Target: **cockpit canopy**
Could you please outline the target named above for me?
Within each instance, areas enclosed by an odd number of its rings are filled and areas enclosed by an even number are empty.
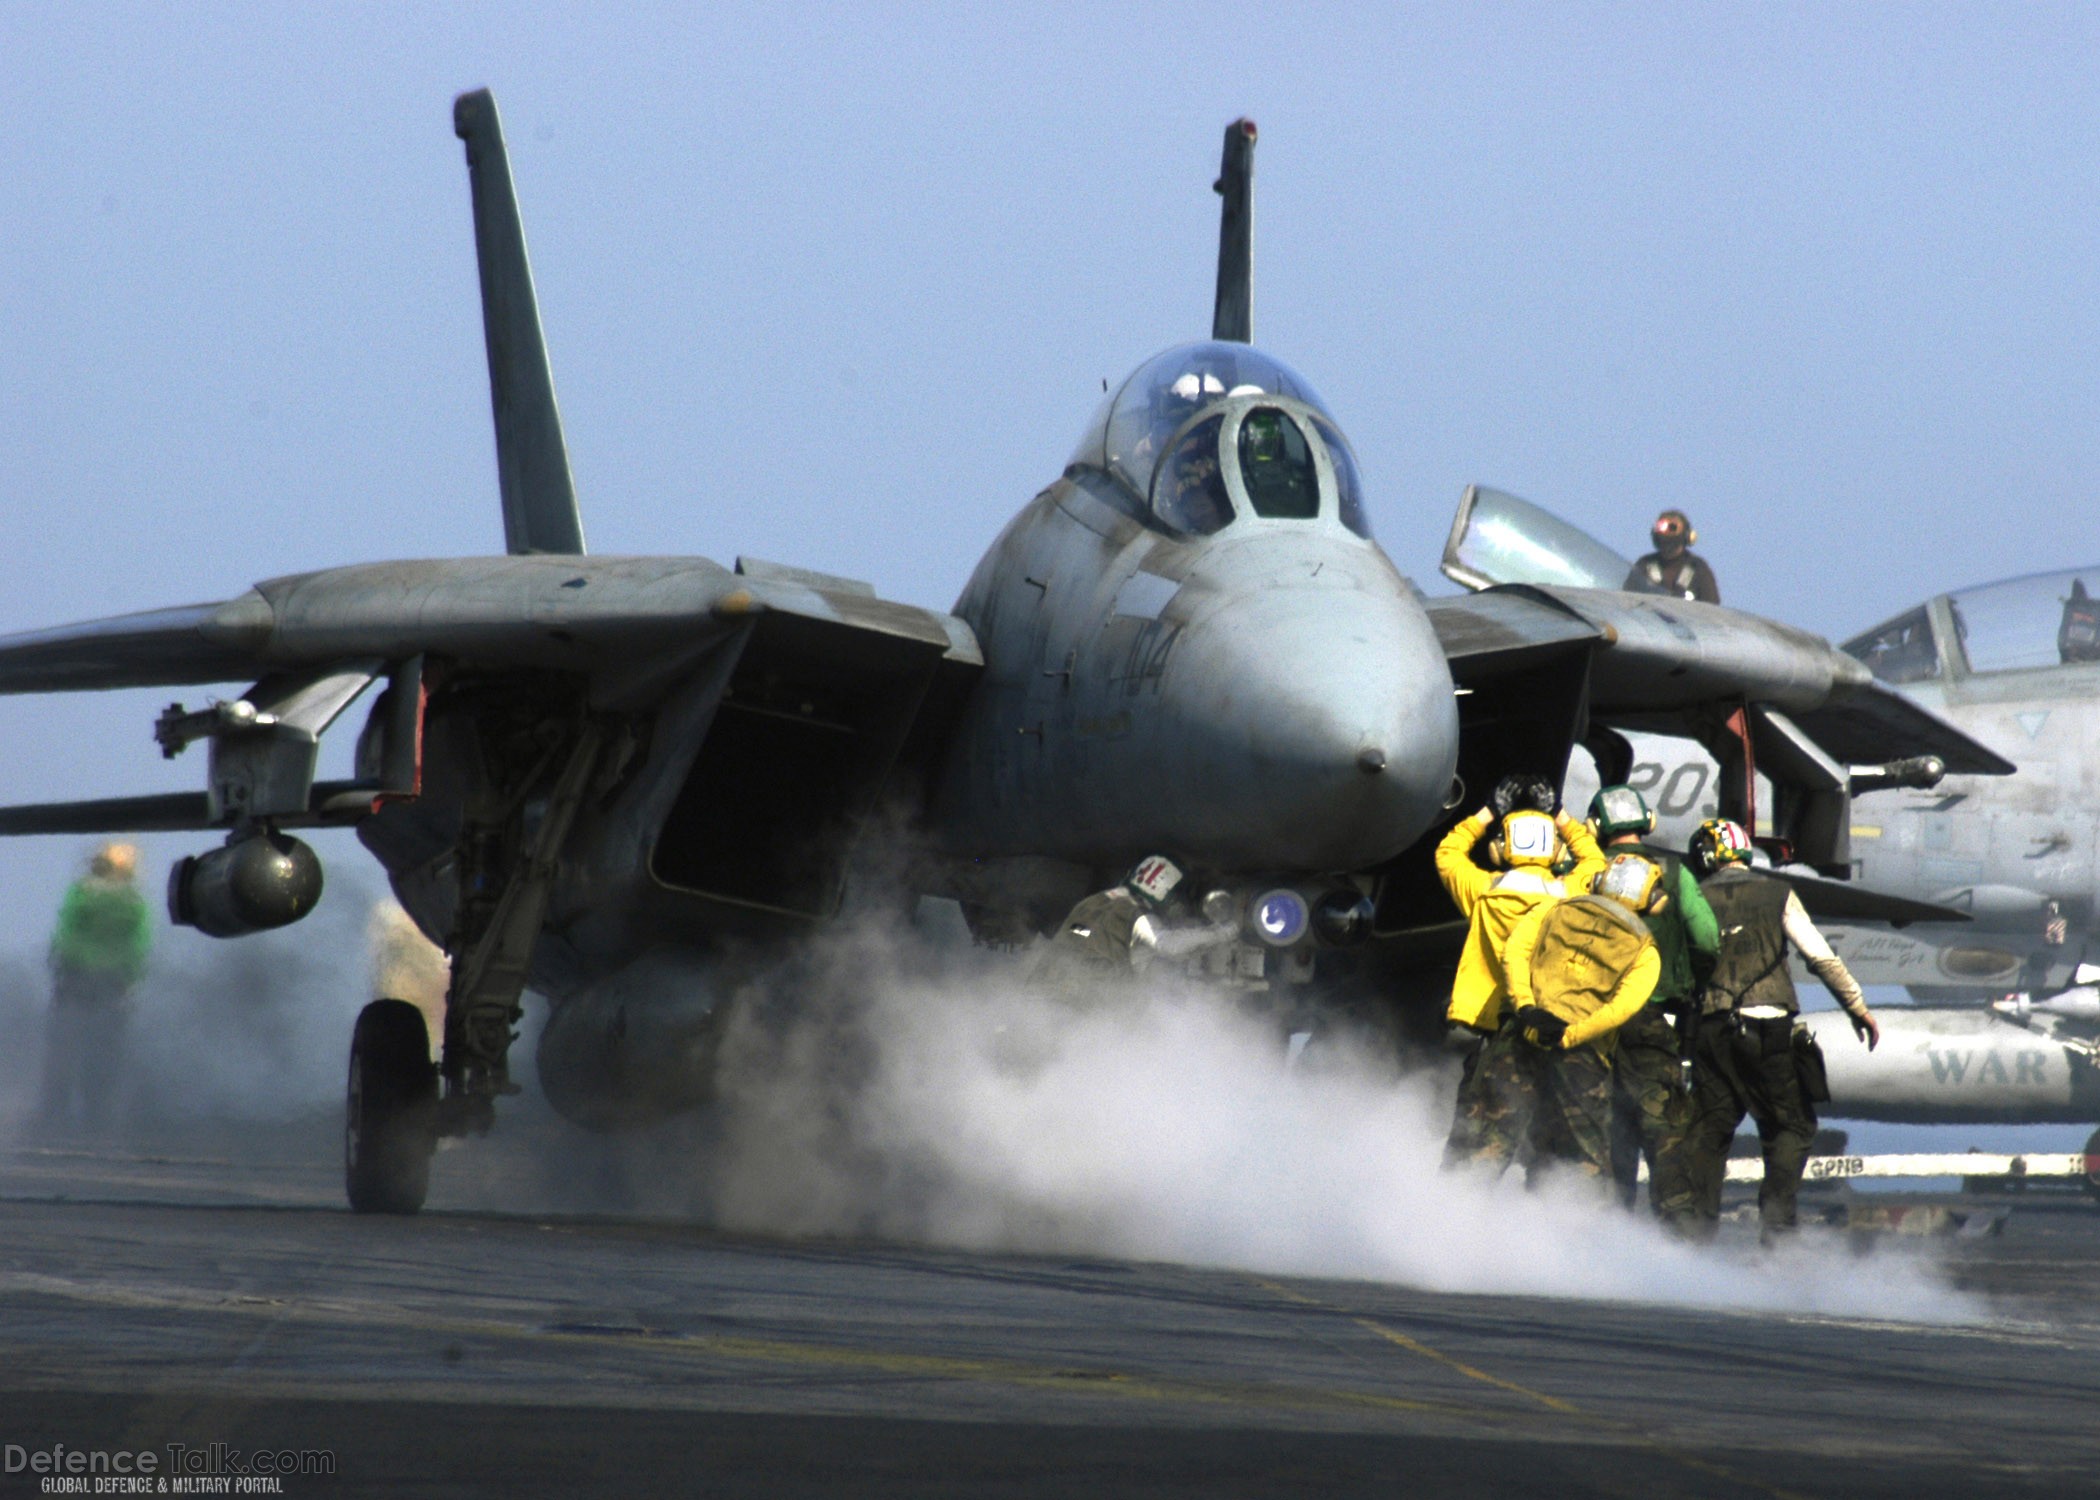
[[[1360,536],[1370,536],[1354,455],[1318,394],[1289,366],[1243,343],[1205,342],[1171,348],[1145,363],[1103,402],[1071,462],[1104,471],[1120,483],[1150,520],[1180,533],[1200,535],[1216,532],[1242,515],[1274,520],[1311,520],[1328,513]]]
[[[2100,661],[2100,566],[2033,575],[1960,591],[1907,612],[1845,643],[1842,649],[1867,665],[1881,680],[1897,685],[1940,677],[1944,665],[1957,675],[2003,672]]]

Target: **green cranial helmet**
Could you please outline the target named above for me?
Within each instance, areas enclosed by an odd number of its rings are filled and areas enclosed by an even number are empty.
[[[1639,792],[1629,785],[1619,784],[1601,788],[1592,800],[1588,812],[1588,819],[1594,824],[1599,837],[1608,840],[1628,834],[1646,834],[1654,829],[1654,816]]]

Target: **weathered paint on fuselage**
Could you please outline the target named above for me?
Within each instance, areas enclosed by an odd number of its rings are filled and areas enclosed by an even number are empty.
[[[986,662],[933,807],[940,842],[957,855],[1043,855],[1103,867],[1152,850],[1225,871],[1332,872],[1365,869],[1409,846],[1435,819],[1456,765],[1458,727],[1450,671],[1416,595],[1378,546],[1332,521],[1239,521],[1214,536],[1182,539],[1145,526],[1102,495],[1103,475],[1064,478],[1024,508],[983,560],[954,610],[976,630]]]
[[[2100,665],[2075,665],[1908,684],[1901,691],[2018,765],[2013,777],[1949,776],[1932,788],[1877,790],[1858,797],[1852,808],[1852,879],[1872,890],[1962,908],[1984,926],[2031,921],[2051,899],[2076,926],[2100,927],[2100,674]],[[1704,751],[1687,740],[1634,734],[1635,761],[1629,779],[1656,811],[1661,842],[1683,848],[1700,821],[1717,815],[1718,769]],[[1596,789],[1595,773],[1584,757],[1572,768],[1565,793],[1571,804],[1582,808]],[[1760,784],[1759,806],[1770,806],[1770,788]]]
[[[2019,772],[2007,778],[1949,777],[1934,789],[1878,792],[1854,805],[1853,856],[1862,883],[1962,905],[1986,922],[2034,918],[2044,900],[2054,900],[2075,924],[2093,927],[2100,895],[2100,663],[1961,676],[1909,685],[1903,691],[2016,763]]]

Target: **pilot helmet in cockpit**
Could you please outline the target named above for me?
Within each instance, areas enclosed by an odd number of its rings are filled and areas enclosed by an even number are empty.
[[[1241,343],[1211,341],[1174,347],[1149,359],[1101,406],[1074,456],[1074,464],[1107,471],[1152,520],[1169,530],[1191,536],[1212,533],[1231,523],[1239,504],[1261,519],[1313,520],[1321,516],[1323,474],[1332,471],[1337,516],[1348,529],[1368,537],[1353,459],[1324,405],[1301,377],[1268,355]],[[1235,501],[1226,479],[1233,474],[1245,482],[1246,494]],[[1251,405],[1239,398],[1276,397],[1278,406]],[[1323,468],[1315,457],[1323,448],[1330,462]]]

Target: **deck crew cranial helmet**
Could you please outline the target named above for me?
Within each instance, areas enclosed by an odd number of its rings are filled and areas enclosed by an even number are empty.
[[[1694,833],[1690,842],[1689,856],[1695,867],[1710,872],[1730,863],[1749,862],[1755,849],[1748,831],[1740,824],[1730,820],[1716,818],[1704,821]]]
[[[1614,856],[1604,870],[1594,880],[1592,890],[1638,913],[1647,912],[1657,905],[1663,870],[1655,863],[1637,854],[1622,853]]]
[[[130,879],[136,871],[138,852],[135,846],[127,843],[113,842],[99,848],[90,860],[90,869],[96,876],[113,879]]]
[[[1639,792],[1630,785],[1619,784],[1601,788],[1589,804],[1588,819],[1595,827],[1598,837],[1607,841],[1629,833],[1644,834],[1651,832],[1655,825],[1654,815]]]
[[[1174,862],[1162,855],[1153,855],[1140,860],[1123,882],[1141,900],[1155,908],[1164,904],[1184,879],[1183,872]]]

